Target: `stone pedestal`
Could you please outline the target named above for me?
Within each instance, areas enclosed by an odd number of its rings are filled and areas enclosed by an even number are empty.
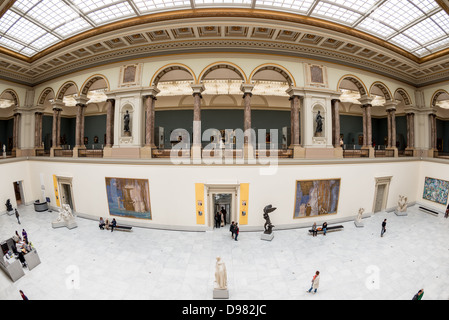
[[[268,234],[262,233],[261,236],[261,240],[270,241],[274,238],[274,233]]]
[[[390,148],[386,148],[386,150],[392,150],[394,154],[394,157],[398,157],[398,149],[396,147],[392,147]]]
[[[343,148],[341,147],[335,147],[334,150],[334,158],[343,158]]]
[[[252,144],[245,144],[243,148],[244,159],[255,159],[254,153],[254,149]]]
[[[407,213],[407,211],[400,211],[396,209],[395,211],[394,211],[397,216],[405,216],[409,215]]]
[[[299,146],[293,146],[293,159],[300,159],[305,158],[305,148],[302,148],[304,147],[297,145]]]
[[[76,223],[75,219],[68,219],[70,220],[66,220],[56,221],[52,222],[52,227],[55,228],[67,227],[68,229],[72,229],[77,227],[77,221]]]
[[[229,297],[229,291],[226,289],[220,289],[214,288],[213,295],[213,299],[228,299]]]
[[[145,146],[140,148],[140,158],[149,159],[153,158],[152,157],[152,150],[153,148],[149,146]]]
[[[103,152],[103,158],[111,158],[112,156],[112,147],[104,147]]]
[[[368,157],[370,158],[374,158],[375,156],[375,151],[373,147],[369,146],[362,146],[361,149],[364,150],[368,150]]]
[[[360,228],[358,227],[364,227],[364,223],[361,221],[355,220],[354,223],[356,226],[356,227]]]
[[[77,151],[81,150],[85,150],[86,148],[86,146],[82,145],[84,146],[74,146],[73,149],[73,156],[74,158],[78,158],[79,156],[79,152]]]

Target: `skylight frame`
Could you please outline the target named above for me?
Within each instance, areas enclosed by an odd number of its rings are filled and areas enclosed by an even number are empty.
[[[434,0],[240,0],[17,0],[0,20],[0,37],[4,37],[3,45],[11,50],[30,57],[59,42],[86,31],[117,21],[159,12],[187,9],[214,8],[229,8],[236,7],[280,11],[332,21],[369,34],[399,47],[418,57],[424,56],[449,47],[449,16]],[[422,30],[425,25],[434,29]],[[64,8],[69,14],[62,14]],[[53,41],[44,41],[51,38]]]

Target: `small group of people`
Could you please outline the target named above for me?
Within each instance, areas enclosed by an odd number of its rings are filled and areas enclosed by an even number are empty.
[[[227,212],[223,206],[220,211],[215,213],[215,228],[217,228],[224,227],[226,224],[226,216]]]
[[[14,236],[12,238],[14,242],[14,245],[10,247],[14,256],[18,258],[21,263],[23,267],[27,267],[26,261],[24,255],[33,250],[33,247],[31,242],[29,241],[27,232],[23,228],[22,231],[22,236],[19,235],[18,231],[16,231]],[[4,256],[4,262],[8,262],[10,255],[9,256],[7,252]]]
[[[105,230],[103,229],[109,230],[110,228],[112,233],[117,224],[115,219],[114,217],[112,221],[110,224],[108,219],[106,219],[106,221],[101,217],[100,216],[99,225],[100,230]]]
[[[319,231],[323,231],[323,235],[325,236],[327,232],[327,222],[324,222],[321,228],[317,228],[317,226],[315,222],[314,223],[312,226],[312,235],[313,237],[317,236],[317,232]]]
[[[237,238],[239,234],[239,230],[238,223],[236,223],[233,221],[232,220],[230,227],[231,237],[236,241],[238,241]]]

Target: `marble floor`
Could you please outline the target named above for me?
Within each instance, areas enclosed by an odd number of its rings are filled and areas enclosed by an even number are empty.
[[[42,263],[31,271],[25,270],[25,276],[14,283],[0,270],[0,300],[20,300],[19,290],[23,290],[31,300],[129,300],[153,299],[164,300],[212,300],[216,256],[221,256],[226,265],[230,300],[405,300],[410,300],[419,289],[425,288],[424,300],[449,300],[449,220],[420,212],[416,206],[408,208],[408,216],[397,216],[393,213],[382,212],[365,219],[363,228],[357,228],[353,222],[343,223],[345,229],[314,237],[309,235],[307,229],[276,230],[272,242],[260,240],[261,232],[241,232],[238,242],[232,239],[227,227],[207,232],[185,232],[135,228],[132,232],[100,231],[96,221],[77,218],[78,228],[70,230],[66,228],[52,229],[51,224],[58,212],[36,213],[31,205],[19,208],[22,224],[18,225],[16,218],[5,214],[0,216],[0,236],[5,239],[24,228],[39,254]],[[311,279],[317,269],[321,274],[320,286],[316,294],[307,293]],[[388,223],[385,237],[380,237],[381,223],[386,217]]]

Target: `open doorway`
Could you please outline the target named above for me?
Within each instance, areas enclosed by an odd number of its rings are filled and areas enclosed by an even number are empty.
[[[73,195],[72,181],[72,177],[57,177],[59,193],[61,204],[61,208],[64,204],[68,204],[74,213],[76,210]]]
[[[226,225],[229,231],[229,224],[233,221],[237,221],[238,217],[237,201],[239,184],[210,184],[206,185],[207,201],[207,223],[208,227],[213,229],[215,226],[215,214],[223,209],[226,211]]]
[[[212,212],[216,213],[219,212],[223,217],[224,225],[227,225],[231,223],[232,211],[232,194],[226,194],[218,193],[220,194],[215,194],[213,195],[214,203],[214,211]]]
[[[13,183],[14,187],[15,197],[17,205],[18,206],[25,204],[25,200],[23,194],[23,181],[17,181]]]
[[[374,213],[382,211],[386,209],[386,206],[388,197],[389,187],[391,179],[391,177],[383,177],[381,178],[376,178],[376,182],[374,200],[373,211]]]

